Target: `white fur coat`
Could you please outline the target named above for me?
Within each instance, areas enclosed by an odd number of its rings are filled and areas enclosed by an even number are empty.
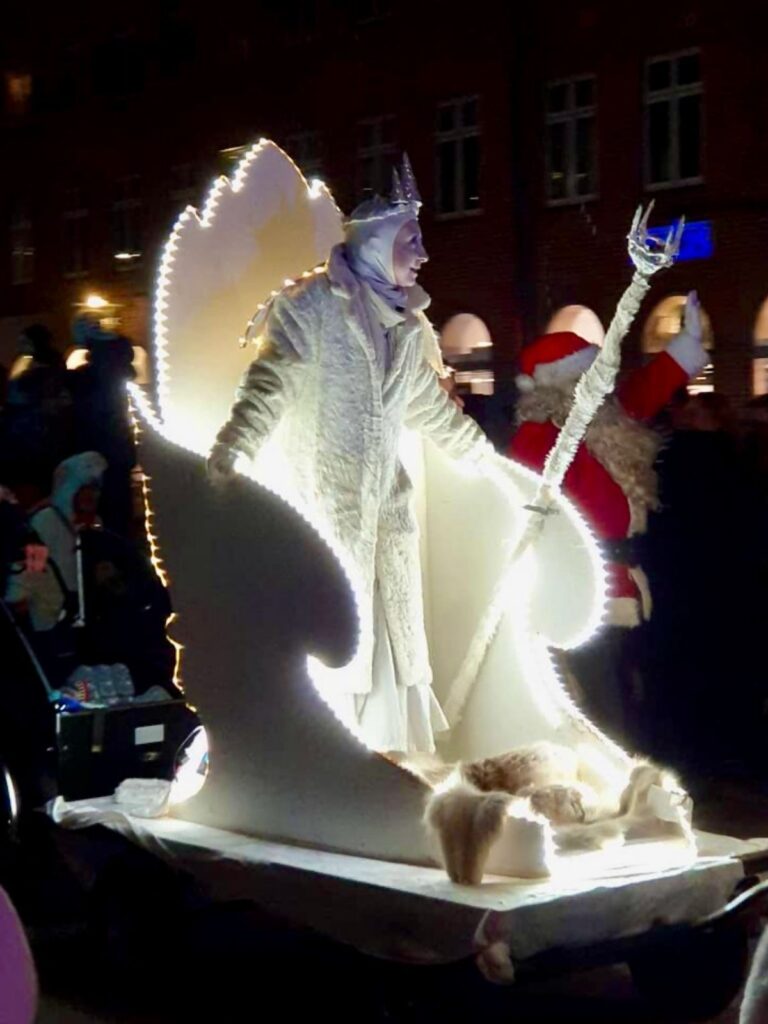
[[[473,421],[463,415],[439,385],[435,371],[424,358],[432,328],[422,310],[428,301],[418,285],[411,290],[408,311],[392,328],[394,340],[389,368],[382,366],[379,330],[367,293],[335,249],[327,269],[286,288],[273,301],[267,315],[259,355],[242,380],[230,418],[218,435],[217,445],[254,457],[273,433],[277,457],[290,481],[287,494],[325,527],[347,556],[360,602],[360,643],[354,676],[344,683],[351,693],[370,693],[373,644],[372,616],[374,581],[379,583],[399,682],[409,685],[427,684],[431,678],[424,627],[419,547],[411,484],[397,454],[404,426],[421,432],[453,457],[477,460],[490,450],[490,444]]]

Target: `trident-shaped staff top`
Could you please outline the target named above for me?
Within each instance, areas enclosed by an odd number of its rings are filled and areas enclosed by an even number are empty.
[[[637,209],[628,236],[628,251],[633,264],[642,276],[649,277],[661,269],[671,266],[679,253],[680,245],[685,226],[685,217],[681,217],[669,230],[665,240],[648,232],[648,221],[655,202],[652,200],[644,214],[640,205]]]

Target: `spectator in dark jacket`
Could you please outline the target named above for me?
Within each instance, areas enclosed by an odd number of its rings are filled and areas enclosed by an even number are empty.
[[[80,317],[75,325],[75,341],[90,352],[88,362],[70,373],[74,404],[74,438],[76,451],[97,451],[106,459],[108,467],[102,482],[100,514],[105,527],[125,537],[133,538],[133,509],[131,476],[135,461],[135,448],[127,401],[126,385],[135,375],[132,365],[133,349],[128,339],[104,330],[86,317]]]
[[[67,375],[62,356],[54,347],[51,333],[44,326],[37,324],[26,329],[19,338],[18,349],[22,364],[9,381],[0,429],[0,442],[4,461],[12,470],[18,494],[25,506],[49,494],[53,469],[71,450],[71,416],[72,400],[67,384]]]

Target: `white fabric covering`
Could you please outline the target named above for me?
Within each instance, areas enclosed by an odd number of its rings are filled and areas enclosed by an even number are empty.
[[[217,897],[267,900],[273,910],[366,952],[426,963],[454,961],[503,942],[517,961],[556,946],[578,945],[641,932],[659,922],[693,921],[724,906],[744,872],[734,854],[752,851],[749,844],[714,836],[732,855],[700,856],[689,866],[668,866],[656,870],[638,867],[638,850],[647,860],[647,844],[628,845],[596,869],[590,855],[569,855],[563,876],[535,882],[494,877],[481,887],[454,886],[440,869],[414,866],[273,843],[170,818],[139,820],[118,812],[110,797],[68,804],[58,800],[53,817],[67,828],[102,823],[169,861],[184,867],[206,882]]]

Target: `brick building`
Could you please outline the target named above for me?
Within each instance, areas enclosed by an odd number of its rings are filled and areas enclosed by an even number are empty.
[[[638,201],[656,200],[653,221],[666,226],[683,213],[691,224],[683,260],[656,280],[626,347],[631,359],[660,346],[679,321],[679,296],[696,287],[710,320],[713,366],[705,381],[738,401],[753,394],[753,358],[768,353],[753,342],[768,342],[768,316],[758,323],[761,308],[768,297],[768,159],[768,63],[765,59],[766,15],[764,5],[743,3],[650,2],[640,5],[551,3],[530,9],[523,75],[531,101],[524,111],[520,150],[527,158],[524,237],[531,239],[535,258],[523,308],[527,331],[543,327],[562,306],[582,304],[595,312],[605,327],[628,274],[624,237]],[[763,363],[755,360],[758,390],[768,390]]]
[[[310,175],[323,176],[346,209],[370,189],[387,188],[391,162],[403,148],[409,152],[425,199],[424,230],[433,261],[423,273],[438,324],[459,312],[481,316],[500,352],[512,355],[520,340],[516,294],[513,180],[509,174],[512,124],[508,61],[511,16],[505,4],[481,0],[476,34],[469,38],[461,21],[445,17],[443,5],[430,0],[412,7],[395,1],[297,3],[278,13],[273,5],[257,4],[221,23],[197,0],[175,6],[133,4],[126,15],[100,7],[98,16],[68,7],[39,39],[34,25],[15,25],[4,58],[6,99],[3,133],[10,159],[0,167],[8,257],[0,262],[0,361],[8,363],[19,324],[34,319],[47,321],[63,338],[76,304],[93,292],[113,302],[124,329],[145,344],[153,278],[162,242],[177,213],[188,202],[199,204],[212,177],[233,167],[240,149],[264,134],[283,144]]]
[[[651,315],[660,302],[697,286],[711,322],[715,386],[738,399],[751,393],[756,320],[768,290],[764,259],[768,237],[768,136],[768,63],[762,57],[765,17],[756,5],[650,1],[641,9],[602,2],[518,4],[479,0],[459,16],[435,0],[307,0],[279,6],[262,3],[218,19],[209,3],[137,0],[128,8],[81,3],[46,13],[45,34],[17,9],[1,46],[5,94],[0,200],[7,258],[0,260],[0,362],[8,365],[20,324],[43,319],[64,340],[75,305],[94,292],[113,302],[123,329],[145,345],[159,248],[176,215],[188,201],[199,205],[211,178],[231,168],[240,148],[265,134],[281,142],[310,175],[323,176],[347,210],[366,190],[386,187],[391,159],[402,149],[409,151],[425,200],[424,233],[433,260],[423,271],[438,326],[460,313],[480,316],[494,345],[462,357],[477,369],[493,354],[497,377],[509,377],[520,342],[545,327],[561,307],[587,307],[605,327],[629,273],[623,238],[638,201],[656,198],[655,222],[668,225],[681,212],[697,225],[687,260],[658,280],[628,344],[630,358],[663,343],[679,316],[679,299]],[[757,340],[768,343],[768,325],[757,329]]]

